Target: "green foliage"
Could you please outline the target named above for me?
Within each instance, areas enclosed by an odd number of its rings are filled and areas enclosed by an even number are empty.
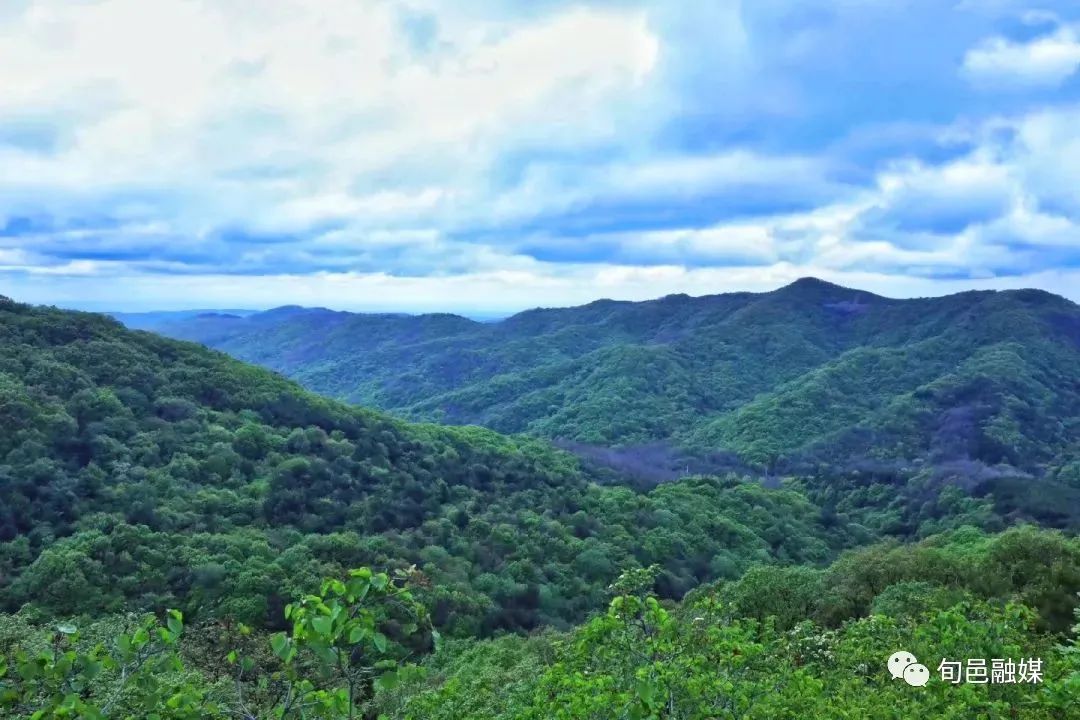
[[[409,574],[390,576],[363,568],[351,571],[345,579],[325,579],[319,595],[305,595],[285,609],[292,628],[261,640],[269,644],[272,654],[230,650],[224,660],[234,673],[231,697],[209,678],[212,669],[186,671],[179,643],[184,629],[182,613],[170,609],[160,621],[153,616],[140,621],[132,632],[123,632],[112,638],[108,647],[102,642],[87,646],[73,623],[58,623],[38,649],[24,647],[27,638],[19,638],[11,650],[0,655],[0,709],[2,716],[23,720],[54,718],[157,720],[222,719],[227,717],[326,720],[364,717],[378,689],[394,689],[401,677],[413,682],[420,674],[415,666],[401,663],[400,646],[426,622],[426,615],[409,590]],[[240,636],[251,637],[251,630],[240,625]],[[393,628],[395,641],[383,633]]]
[[[473,717],[507,720],[511,718],[705,720],[744,718],[867,717],[910,718],[1019,717],[1041,719],[1068,717],[1080,696],[1080,660],[1076,636],[1063,646],[1037,629],[1036,613],[1021,604],[966,600],[943,607],[929,607],[918,613],[878,614],[851,620],[831,630],[805,618],[784,628],[776,616],[751,605],[749,610],[764,617],[748,617],[714,591],[697,592],[681,606],[666,607],[644,592],[640,573],[615,584],[625,593],[612,600],[607,612],[557,640],[543,653],[526,640],[507,640],[501,644],[479,643],[456,653],[449,663],[433,657],[429,664],[446,674],[418,684],[406,699],[395,698],[385,706],[391,717],[410,720]],[[936,668],[940,658],[1042,658],[1045,679],[1039,684],[954,685],[939,680]],[[933,677],[926,687],[914,688],[889,676],[886,659],[899,648],[907,649],[929,666]],[[544,664],[544,672],[518,677],[512,693],[501,695],[498,687],[474,681],[497,673],[496,664],[513,668]],[[741,579],[745,591],[760,583],[756,573]],[[454,715],[461,707],[484,708],[476,715]]]
[[[0,717],[119,718],[590,718],[1065,717],[1078,701],[1080,662],[1076,633],[1080,546],[1072,534],[1012,523],[1027,518],[1063,528],[1075,525],[1077,410],[1073,306],[1043,294],[973,294],[907,305],[865,295],[840,302],[829,285],[803,283],[766,296],[676,297],[642,305],[603,302],[570,311],[536,311],[484,330],[453,316],[374,319],[356,365],[398,358],[398,378],[367,389],[385,400],[398,392],[416,417],[477,413],[491,426],[602,444],[652,441],[734,452],[768,479],[690,476],[646,490],[618,485],[536,438],[507,437],[479,428],[409,424],[308,394],[288,381],[195,346],[126,330],[102,317],[0,303],[0,606],[16,615],[0,615]],[[1044,685],[910,688],[887,677],[883,660],[900,646],[921,657],[1045,657]],[[355,318],[330,317],[328,349],[352,347]],[[306,314],[291,309],[259,318],[265,338],[275,338],[281,316]],[[309,346],[303,325],[289,325],[294,349]],[[404,343],[402,321],[416,333]]]
[[[1067,641],[1044,632],[1037,612],[1010,599],[1048,588],[1038,571],[1011,580],[1011,596],[986,596],[969,589],[959,602],[913,607],[924,598],[942,599],[941,570],[980,561],[1006,563],[1061,542],[1056,533],[1023,529],[995,537],[967,531],[928,540],[906,560],[888,548],[902,578],[875,595],[874,614],[841,618],[834,629],[816,623],[811,593],[777,595],[786,582],[812,580],[815,571],[840,588],[854,588],[879,574],[868,555],[844,557],[827,570],[754,568],[734,583],[697,590],[680,605],[661,603],[651,591],[662,569],[636,568],[615,579],[608,610],[568,633],[479,641],[453,641],[437,647],[420,668],[407,663],[410,639],[426,632],[426,613],[413,596],[411,584],[425,580],[414,572],[392,576],[363,569],[323,581],[318,594],[303,595],[284,609],[290,628],[267,636],[239,625],[236,649],[226,652],[224,673],[233,676],[228,690],[214,661],[187,667],[177,642],[186,634],[179,612],[142,620],[109,643],[84,647],[73,624],[59,622],[36,647],[22,648],[23,636],[0,661],[0,709],[15,719],[54,717],[117,718],[186,718],[265,717],[334,720],[375,716],[410,720],[471,717],[493,720],[608,718],[706,720],[720,718],[879,717],[1005,717],[1015,711],[1035,720],[1065,717],[1077,701],[1080,684],[1080,623]],[[1041,658],[1044,680],[1039,684],[951,685],[935,678],[917,690],[889,676],[885,660],[898,648],[907,649],[931,667],[941,658]],[[1053,575],[1056,594],[1065,592],[1071,576]],[[0,640],[26,630],[9,630],[0,615]]]
[[[455,636],[484,635],[577,623],[605,601],[605,588],[625,567],[661,565],[656,590],[674,599],[704,581],[735,577],[754,562],[823,563],[844,547],[867,539],[843,522],[820,524],[821,510],[795,491],[771,490],[733,478],[691,478],[646,492],[594,484],[572,456],[535,439],[505,437],[481,428],[410,425],[308,394],[284,379],[195,346],[128,330],[100,316],[8,305],[0,309],[0,391],[11,397],[0,409],[18,418],[0,451],[0,608],[64,616],[178,608],[192,619],[223,617],[274,630],[284,629],[281,612],[288,600],[324,578],[361,564],[397,570],[416,565],[433,583],[420,592],[438,627]]]
[[[292,624],[289,630],[272,634],[268,641],[278,667],[269,673],[258,665],[257,656],[232,650],[226,660],[236,668],[237,707],[242,717],[309,718],[360,718],[370,705],[376,689],[393,689],[402,677],[413,677],[418,669],[398,662],[404,654],[398,641],[405,642],[427,623],[426,611],[414,598],[407,584],[413,578],[407,573],[388,575],[361,568],[350,571],[345,579],[324,579],[319,595],[305,595],[284,608],[284,617]],[[385,633],[391,626],[396,639],[392,640]]]
[[[1076,602],[1073,589],[1080,586],[1080,541],[1060,533],[1026,526],[990,536],[970,527],[932,537],[914,545],[889,541],[846,552],[827,568],[755,566],[735,581],[701,587],[692,594],[715,593],[730,610],[733,617],[770,619],[783,631],[808,618],[823,626],[837,627],[850,620],[878,613],[898,618],[913,617],[933,609],[944,609],[969,599],[1020,603],[1036,611],[1040,628],[1062,633],[1069,629]]]
[[[203,718],[205,706],[205,689],[188,681],[178,652],[178,643],[184,628],[181,613],[171,609],[160,622],[152,617],[141,621],[132,632],[117,635],[108,648],[101,642],[89,647],[81,644],[79,631],[73,623],[58,623],[44,646],[34,652],[17,646],[6,656],[0,656],[0,708],[6,717],[36,720],[47,718],[84,718],[88,720],[104,720],[108,718],[153,718],[181,720]]]
[[[448,641],[433,655],[426,659],[422,675],[404,683],[396,690],[380,692],[379,707],[387,716],[422,720],[473,718],[504,718],[510,708],[520,708],[531,702],[537,680],[547,669],[554,656],[557,637],[552,632],[527,637],[507,636],[478,642],[459,640]]]
[[[1064,299],[1037,291],[971,292],[940,298],[899,301],[806,279],[771,293],[743,293],[695,298],[679,295],[642,303],[599,301],[581,307],[528,311],[496,323],[480,323],[449,315],[408,316],[362,315],[286,307],[246,318],[196,318],[158,327],[161,332],[198,341],[281,372],[326,395],[378,407],[412,419],[478,424],[505,432],[521,432],[588,445],[619,446],[618,454],[586,453],[649,477],[666,477],[692,463],[697,467],[749,466],[760,471],[877,470],[908,476],[929,466],[976,483],[1004,465],[1020,476],[1055,476],[1055,491],[1076,507],[1080,498],[1071,465],[1080,449],[1080,308]],[[1001,488],[1002,516],[1013,510],[1057,526],[1080,525],[1080,517],[1049,504],[1028,504],[1033,493]]]

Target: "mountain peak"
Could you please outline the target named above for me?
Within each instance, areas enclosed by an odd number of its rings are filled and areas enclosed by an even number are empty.
[[[791,283],[778,289],[777,292],[815,290],[813,291],[830,290],[837,290],[850,292],[850,290],[843,287],[812,276],[807,276],[798,279]]]
[[[863,302],[882,299],[880,297],[867,291],[842,286],[814,277],[803,277],[769,294],[784,298],[792,298],[823,303],[856,302]]]
[[[240,316],[235,314],[220,312],[206,312],[195,315],[195,319],[221,319],[238,320],[243,318]]]
[[[255,315],[263,319],[284,317],[296,315],[305,315],[322,314],[335,312],[326,308],[316,307],[306,307],[298,305],[284,305],[266,310]]]

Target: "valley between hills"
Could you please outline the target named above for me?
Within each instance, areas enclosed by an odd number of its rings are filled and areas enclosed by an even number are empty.
[[[577,308],[534,310],[490,323],[449,315],[366,315],[290,307],[250,314],[216,312],[122,319],[0,301],[0,710],[8,717],[691,718],[870,717],[886,706],[907,717],[990,717],[1020,706],[1026,718],[1059,718],[1075,705],[1080,679],[1074,619],[1080,572],[1080,307],[1040,291],[974,292],[940,298],[898,301],[809,279],[770,293],[667,297],[644,303],[601,301]],[[923,657],[1037,656],[1045,660],[1045,682],[997,684],[969,693],[935,681],[918,693],[890,681],[881,664],[899,646]]]

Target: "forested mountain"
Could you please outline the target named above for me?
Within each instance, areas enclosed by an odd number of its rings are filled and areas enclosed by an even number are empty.
[[[534,439],[510,438],[483,429],[411,425],[308,393],[281,377],[192,344],[126,329],[104,316],[33,308],[4,300],[0,306],[0,559],[0,607],[14,610],[28,603],[53,613],[102,612],[127,607],[178,607],[188,612],[222,613],[256,623],[279,622],[282,604],[323,575],[364,564],[400,568],[416,563],[438,585],[428,599],[438,625],[464,635],[580,620],[602,600],[606,587],[626,565],[659,563],[665,569],[657,584],[664,596],[676,597],[705,580],[736,576],[753,562],[824,562],[843,546],[867,540],[870,531],[845,522],[820,523],[820,509],[795,490],[772,491],[737,479],[698,478],[645,493],[592,483],[574,457]]]
[[[845,555],[827,569],[756,566],[736,581],[696,590],[680,604],[660,603],[651,591],[655,568],[627,571],[612,586],[609,607],[573,631],[444,641],[418,659],[414,639],[428,623],[411,573],[388,575],[361,568],[326,582],[285,608],[286,630],[270,635],[225,621],[191,624],[175,609],[157,616],[115,615],[37,624],[30,613],[0,617],[0,712],[15,718],[209,720],[279,718],[291,720],[645,720],[774,720],[778,718],[1012,718],[1055,720],[1073,717],[1080,698],[1080,623],[1066,630],[1080,573],[1080,544],[1057,533],[1024,528],[989,537],[968,527],[910,546],[878,545]],[[889,671],[898,647],[921,661],[922,687],[913,687]],[[955,681],[941,668],[958,663]],[[983,680],[970,670],[982,661]]]
[[[106,316],[31,307],[0,300],[0,717],[169,719],[280,718],[436,720],[440,718],[686,719],[869,716],[886,704],[902,717],[1004,717],[1017,707],[1029,718],[1059,718],[1080,698],[1080,650],[1072,624],[1080,578],[1080,548],[1074,535],[1032,527],[1005,527],[1041,503],[1061,512],[1066,479],[1041,478],[983,498],[927,473],[907,478],[819,474],[793,478],[687,477],[646,490],[612,482],[540,438],[502,436],[488,429],[413,424],[312,394],[280,376],[194,344],[126,328]],[[960,690],[938,680],[918,691],[890,679],[882,663],[899,646],[924,657],[1039,657],[1045,680]],[[472,327],[468,320],[433,316],[416,322]],[[1038,295],[1036,305],[1067,306]]]
[[[971,479],[985,478],[1003,467],[1080,485],[1080,306],[1042,291],[968,292],[940,298],[895,300],[806,278],[777,291],[694,297],[678,295],[641,303],[599,301],[577,308],[532,310],[489,324],[451,315],[393,316],[286,307],[241,318],[214,314],[155,325],[155,330],[179,338],[194,340],[284,373],[320,394],[390,411],[408,419],[471,424],[554,439],[586,456],[663,478],[677,469],[731,467],[786,472],[821,468],[912,473],[931,467]]]

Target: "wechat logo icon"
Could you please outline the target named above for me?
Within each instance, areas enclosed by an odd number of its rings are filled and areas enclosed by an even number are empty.
[[[890,656],[887,662],[888,670],[894,679],[901,678],[910,685],[916,687],[921,687],[926,685],[929,679],[929,671],[926,666],[918,663],[914,655],[906,651],[897,651]]]

